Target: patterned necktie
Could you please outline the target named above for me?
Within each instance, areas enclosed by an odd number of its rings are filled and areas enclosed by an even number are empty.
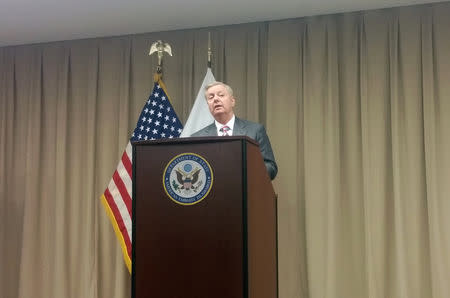
[[[223,126],[220,130],[222,134],[222,136],[229,136],[230,127],[226,126]]]

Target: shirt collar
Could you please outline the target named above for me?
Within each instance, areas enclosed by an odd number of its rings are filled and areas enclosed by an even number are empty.
[[[215,120],[215,123],[218,134],[219,136],[220,130],[223,126],[228,126],[230,128],[230,132],[232,133],[234,128],[235,121],[235,117],[234,113],[232,117],[226,124],[222,124]]]

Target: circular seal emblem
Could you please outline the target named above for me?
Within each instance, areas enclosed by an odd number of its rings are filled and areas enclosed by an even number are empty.
[[[209,193],[213,184],[213,174],[212,169],[208,162],[200,155],[193,153],[182,153],[170,160],[165,169],[163,175],[163,183],[166,194],[176,203],[183,205],[193,205],[203,200]]]

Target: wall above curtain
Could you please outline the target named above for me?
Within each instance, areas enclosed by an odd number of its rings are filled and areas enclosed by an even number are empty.
[[[366,0],[362,1],[340,0],[304,0],[300,1],[284,0],[273,1],[265,0],[229,0],[225,2],[210,2],[202,0],[178,1],[116,1],[112,3],[108,0],[68,2],[63,2],[44,0],[37,1],[29,0],[16,1],[4,0],[2,4],[4,9],[0,10],[0,46],[27,44],[123,35],[206,27],[295,18],[307,16],[331,14],[339,13],[436,2],[436,0]]]

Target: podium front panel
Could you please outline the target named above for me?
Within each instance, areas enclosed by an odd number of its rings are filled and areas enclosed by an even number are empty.
[[[133,222],[134,226],[133,243],[133,294],[135,298],[155,297],[160,298],[221,298],[243,298],[248,297],[244,290],[245,276],[244,263],[243,206],[244,199],[243,174],[244,161],[242,139],[231,139],[218,142],[171,142],[134,144],[134,194],[133,203],[134,207]],[[182,153],[192,153],[203,157],[212,168],[213,178],[210,193],[201,201],[192,205],[182,205],[169,198],[164,188],[163,179],[164,171],[171,160]]]

